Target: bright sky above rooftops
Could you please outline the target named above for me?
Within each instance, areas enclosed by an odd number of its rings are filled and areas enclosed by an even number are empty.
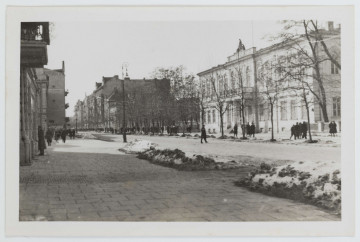
[[[197,22],[184,22],[55,22],[52,28],[51,37],[51,43],[48,47],[48,64],[45,68],[54,69],[60,69],[62,60],[65,60],[66,87],[69,91],[66,101],[71,105],[67,110],[67,116],[73,116],[73,107],[78,99],[84,99],[85,93],[90,94],[95,88],[95,82],[101,82],[103,76],[121,75],[121,64],[127,61],[130,78],[150,78],[152,71],[157,67],[164,67],[180,65],[184,65],[188,72],[195,74],[222,63],[226,62],[227,57],[233,54],[237,50],[239,37],[247,49],[253,46],[259,49],[271,45],[266,37],[281,31],[281,25],[275,21],[239,21],[235,22],[223,21],[213,22],[209,21]]]

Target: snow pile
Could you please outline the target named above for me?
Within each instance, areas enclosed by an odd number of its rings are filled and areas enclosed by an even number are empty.
[[[237,182],[238,185],[245,186],[253,190],[267,193],[278,196],[304,201],[326,208],[334,210],[340,213],[341,207],[341,182],[340,163],[335,161],[331,162],[301,162],[301,161],[289,165],[285,165],[276,167],[272,167],[266,163],[261,164],[259,169],[249,174],[248,178],[244,178]]]
[[[143,152],[139,153],[138,158],[143,159],[149,160],[153,163],[165,166],[172,167],[182,170],[198,170],[221,169],[230,169],[237,168],[240,166],[236,162],[232,161],[233,162],[217,162],[213,159],[209,157],[205,157],[201,155],[195,155],[189,156],[181,150],[177,149],[172,150],[168,149],[161,150],[152,148],[154,149],[147,150]]]
[[[157,144],[155,144],[149,141],[145,140],[140,140],[136,139],[133,141],[128,143],[122,148],[120,150],[125,152],[128,153],[136,153],[143,152],[147,150],[151,149],[157,146]]]
[[[82,139],[96,139],[96,138],[93,134],[89,133],[82,133],[80,134]]]

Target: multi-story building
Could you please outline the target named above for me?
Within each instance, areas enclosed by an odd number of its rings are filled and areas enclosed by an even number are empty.
[[[19,149],[20,153],[20,165],[26,165],[31,164],[31,160],[38,151],[38,128],[43,125],[44,130],[46,122],[44,114],[46,107],[46,99],[47,81],[43,74],[41,68],[48,63],[47,54],[47,47],[50,43],[49,32],[49,22],[21,22],[21,29],[20,76],[20,145]]]
[[[54,70],[44,69],[44,72],[47,77],[49,82],[48,95],[48,107],[47,118],[49,127],[58,128],[66,127],[65,111],[68,106],[65,102],[65,96],[69,93],[65,89],[65,64],[63,60],[62,64],[62,68]]]
[[[272,63],[278,63],[294,55],[294,45],[300,46],[305,50],[310,52],[307,41],[303,36],[294,41],[284,42],[258,50],[254,47],[246,49],[241,42],[235,53],[229,57],[225,63],[201,72],[198,74],[205,108],[202,123],[206,124],[207,130],[211,132],[220,132],[220,124],[219,99],[223,104],[223,127],[230,130],[235,124],[250,123],[254,122],[258,132],[267,132],[271,130],[270,105],[266,90],[268,90],[263,76],[265,72],[271,72],[270,77],[274,86],[282,76]],[[323,58],[319,64],[326,101],[319,103],[314,95],[321,95],[319,83],[313,80],[314,70],[310,68],[305,70],[303,76],[310,87],[307,91],[307,99],[310,103],[310,122],[313,129],[322,130],[327,127],[326,122],[335,121],[341,130],[341,79],[340,72],[328,58]],[[301,91],[288,88],[278,89],[274,106],[274,131],[280,132],[290,130],[291,126],[297,122],[308,121],[306,109]],[[327,30],[320,30],[325,40],[329,50],[333,52],[335,58],[340,58],[340,27],[335,29],[330,21]],[[316,50],[319,56],[326,56],[322,48]],[[327,117],[324,117],[323,113],[327,113]],[[321,109],[322,104],[326,110]]]
[[[156,125],[161,126],[163,123],[168,121],[164,111],[167,105],[166,100],[170,98],[170,80],[166,79],[131,79],[127,77],[121,79],[116,75],[113,77],[103,77],[102,82],[96,83],[95,89],[91,95],[86,96],[82,103],[82,117],[83,127],[87,129],[108,129],[106,128],[120,129],[123,125],[122,118],[123,120],[123,84],[125,88],[126,112],[126,127],[139,127]],[[79,110],[80,102],[79,100],[75,110]],[[79,111],[75,111],[75,115],[80,116]]]

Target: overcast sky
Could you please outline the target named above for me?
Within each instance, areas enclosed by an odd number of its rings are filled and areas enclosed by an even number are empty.
[[[51,35],[51,43],[48,47],[48,69],[60,69],[62,60],[65,60],[66,89],[70,90],[66,100],[71,106],[67,109],[67,116],[73,116],[73,107],[77,100],[85,98],[85,93],[89,94],[94,90],[95,82],[102,82],[102,76],[110,77],[116,75],[121,76],[121,67],[124,62],[129,63],[129,78],[149,78],[152,71],[157,67],[164,67],[180,65],[184,65],[189,73],[196,74],[213,66],[224,63],[227,57],[233,54],[237,48],[240,37],[247,48],[253,47],[262,48],[271,44],[264,36],[274,34],[281,30],[281,25],[274,21],[249,21],[233,22],[223,21],[211,22],[207,21],[201,22],[184,22],[55,22]]]

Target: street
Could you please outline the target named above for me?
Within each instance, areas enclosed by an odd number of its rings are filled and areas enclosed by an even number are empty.
[[[152,164],[145,160],[140,160],[134,155],[128,155],[117,151],[123,144],[119,142],[109,142],[97,140],[77,139],[67,140],[65,144],[59,143],[47,148],[45,156],[39,156],[31,166],[20,166],[20,221],[42,220],[63,221],[316,221],[339,220],[340,218],[316,207],[286,199],[278,198],[252,192],[233,184],[235,180],[247,174],[248,170],[212,171],[181,171]],[[201,150],[203,146],[196,139],[176,139],[176,143],[170,138],[151,137],[151,140],[166,142],[168,146],[183,146],[185,141],[191,143],[186,147],[194,147]],[[296,146],[277,145],[283,151],[271,157],[282,159],[280,155],[287,156],[289,152],[294,154]],[[325,159],[335,154],[338,150],[320,148],[315,158]],[[214,153],[229,152],[233,144],[229,143],[226,149],[218,148],[217,142],[224,142],[212,140],[209,144]],[[257,151],[248,143],[237,143],[238,150],[246,150],[246,154],[253,154]],[[129,136],[129,141],[140,137]],[[297,152],[305,152],[303,147]],[[266,152],[275,148],[276,144],[271,149],[267,148]],[[336,155],[331,157],[336,160]]]

